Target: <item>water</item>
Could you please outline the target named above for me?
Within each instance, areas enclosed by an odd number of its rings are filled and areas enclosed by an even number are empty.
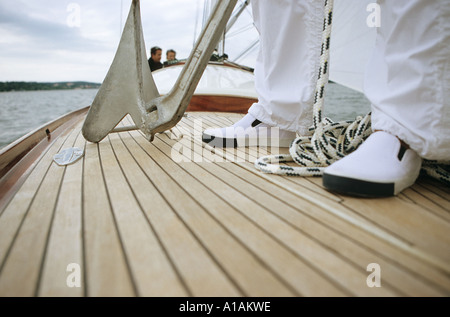
[[[332,83],[327,86],[326,91],[323,113],[323,116],[329,118],[334,121],[354,120],[356,117],[365,115],[371,111],[371,105],[368,99],[361,93],[338,84]]]
[[[38,128],[48,122],[70,112],[89,106],[92,102],[98,90],[96,89],[87,89],[85,90],[68,90],[34,91],[0,92],[0,149],[30,132]]]
[[[88,89],[84,90],[66,90],[44,91],[4,92],[0,92],[0,149],[23,136],[48,122],[53,120],[65,114],[85,107],[91,104],[98,90],[96,89]],[[335,121],[350,120],[354,120],[357,116],[367,114],[370,110],[370,104],[363,94],[337,84],[330,84],[327,88],[323,115]]]

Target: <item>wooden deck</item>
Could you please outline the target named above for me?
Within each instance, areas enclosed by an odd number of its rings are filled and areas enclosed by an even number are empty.
[[[332,194],[323,189],[320,178],[283,177],[259,173],[252,165],[256,156],[265,154],[262,149],[252,148],[214,151],[201,143],[201,130],[210,126],[225,126],[239,119],[242,115],[213,113],[189,113],[172,132],[157,135],[153,143],[148,142],[139,131],[111,134],[99,144],[86,143],[80,132],[84,117],[80,117],[75,129],[64,131],[27,171],[26,178],[16,193],[3,196],[0,213],[0,296],[315,296],[450,296],[450,188],[427,178],[421,178],[415,185],[396,197],[385,199],[358,199]],[[52,162],[52,157],[62,149],[77,146],[85,149],[85,158],[72,165],[61,167]],[[381,287],[368,287],[367,280],[372,271],[366,269],[372,262],[379,266]],[[79,273],[81,281],[80,287],[68,287],[67,280]],[[69,266],[72,262],[79,266],[80,271]]]

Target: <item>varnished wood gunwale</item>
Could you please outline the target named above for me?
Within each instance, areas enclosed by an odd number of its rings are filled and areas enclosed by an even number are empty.
[[[246,114],[251,105],[257,102],[257,99],[252,98],[248,98],[228,96],[220,96],[198,95],[194,95],[191,100],[189,105],[187,109],[188,112],[220,112],[235,113]]]
[[[14,165],[32,149],[43,140],[47,139],[50,143],[52,139],[52,134],[54,138],[58,135],[53,135],[55,130],[70,120],[76,117],[87,113],[89,107],[86,107],[67,114],[63,115],[56,119],[30,132],[4,148],[0,152],[0,178],[8,172],[10,168]]]
[[[85,107],[60,117],[51,122],[40,127],[24,136],[11,144],[0,151],[0,209],[1,209],[15,190],[22,184],[30,169],[39,159],[57,138],[65,131],[74,127],[74,125],[83,119],[89,108]]]

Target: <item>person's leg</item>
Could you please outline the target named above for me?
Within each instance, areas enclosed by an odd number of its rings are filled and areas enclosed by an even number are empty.
[[[260,40],[260,51],[255,69],[255,86],[260,100],[249,109],[249,113],[261,121],[272,126],[277,126],[281,129],[302,133],[306,133],[312,122],[312,108],[315,88],[317,81],[323,24],[324,1],[275,1],[257,0],[252,2],[255,23],[261,35]]]
[[[312,110],[315,86],[318,74],[323,22],[323,13],[324,1],[284,0],[275,1],[259,0],[253,0],[252,5],[255,25],[260,33],[260,49],[255,69],[255,87],[258,94],[258,102],[251,107],[247,116],[231,128],[239,128],[243,131],[252,126],[269,128],[274,127],[280,128],[280,138],[285,138],[291,141],[295,138],[297,132],[304,135],[312,124]],[[207,142],[215,137],[234,138],[235,134],[233,129],[207,129],[204,134],[204,141]],[[234,144],[233,140],[230,144]]]
[[[395,25],[391,32],[382,26],[374,55],[367,71],[365,91],[367,96],[372,103],[372,125],[375,130],[383,130],[400,138],[422,157],[428,159],[438,160],[450,158],[450,0],[416,0],[390,1],[382,0],[381,4],[388,14],[382,14],[382,23]]]
[[[375,132],[353,153],[328,167],[324,173],[324,186],[332,190],[358,195],[373,196],[386,196],[397,194],[414,183],[420,172],[421,158],[440,160],[450,160],[450,0],[401,0],[396,1],[380,0],[382,18],[374,51],[368,65],[365,80],[365,94],[372,103],[372,127]]]

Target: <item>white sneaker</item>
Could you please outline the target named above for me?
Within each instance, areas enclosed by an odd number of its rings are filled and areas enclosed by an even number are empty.
[[[247,114],[240,120],[230,127],[223,128],[207,129],[203,132],[202,140],[211,146],[216,147],[239,147],[254,146],[277,147],[289,147],[291,143],[296,137],[296,133],[286,130],[282,130],[277,127],[272,127],[265,124],[255,118],[250,114]]]
[[[402,147],[401,142],[394,136],[386,132],[379,131],[372,134],[358,149],[347,156],[331,165],[324,170],[323,182],[324,187],[332,191],[350,195],[366,197],[384,197],[396,195],[406,188],[414,184],[420,172],[422,160],[415,151]]]

